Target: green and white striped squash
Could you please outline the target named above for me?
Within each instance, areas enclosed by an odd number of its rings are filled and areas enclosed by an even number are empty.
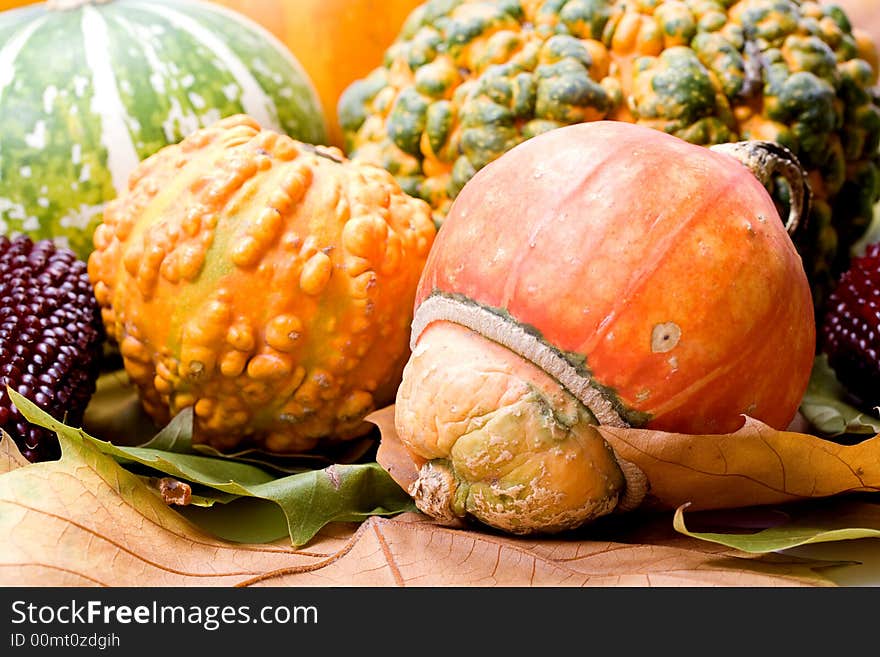
[[[84,260],[93,249],[92,234],[101,217],[104,204],[126,188],[128,177],[139,161],[201,127],[234,113],[247,113],[265,127],[285,133],[304,142],[325,143],[326,126],[318,97],[307,75],[287,47],[252,20],[218,5],[194,0],[69,0],[29,6],[0,13],[0,234],[26,233],[37,239],[49,237],[72,248]]]

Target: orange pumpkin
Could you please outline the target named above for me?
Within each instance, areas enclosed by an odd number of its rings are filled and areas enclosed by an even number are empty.
[[[0,0],[0,11],[3,11],[20,7],[31,4],[35,4],[38,0]]]
[[[329,144],[342,147],[342,137],[337,118],[336,106],[339,96],[347,86],[381,64],[386,49],[393,42],[410,11],[420,4],[423,0],[299,0],[292,2],[281,0],[213,0],[243,14],[261,24],[287,45],[306,70],[315,85],[324,108],[329,130]]]
[[[781,429],[793,419],[808,382],[816,345],[811,295],[802,263],[767,191],[755,175],[728,154],[696,146],[656,130],[620,122],[599,121],[557,129],[524,142],[478,172],[457,197],[428,257],[416,297],[411,356],[397,395],[395,424],[403,442],[424,465],[414,491],[419,508],[437,517],[473,515],[496,527],[519,533],[567,529],[616,507],[624,493],[622,470],[592,425],[639,426],[685,433],[726,433],[738,429],[745,414]],[[808,197],[809,187],[790,184]],[[776,145],[774,155],[791,155]]]

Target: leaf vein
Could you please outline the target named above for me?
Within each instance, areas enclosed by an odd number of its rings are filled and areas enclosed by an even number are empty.
[[[401,572],[396,562],[388,544],[379,526],[379,522],[372,522],[373,530],[381,548],[385,559],[388,565],[396,584],[401,587],[405,587],[405,582]]]
[[[71,525],[87,534],[91,538],[102,540],[112,545],[119,550],[146,564],[164,572],[191,577],[227,577],[251,574],[247,571],[222,573],[200,573],[183,571],[169,567],[152,560],[138,553],[120,542],[101,534],[93,529],[66,517],[27,505],[21,502],[12,500],[1,500],[9,504],[20,507],[28,511],[43,515],[60,521],[66,524],[64,531],[68,530]],[[194,542],[185,537],[186,542]]]
[[[94,583],[102,587],[109,588],[109,585],[96,579],[74,570],[55,565],[36,562],[30,562],[26,563],[0,563],[0,567],[14,568],[18,569],[27,567],[42,568],[63,572],[74,575],[80,578]]]

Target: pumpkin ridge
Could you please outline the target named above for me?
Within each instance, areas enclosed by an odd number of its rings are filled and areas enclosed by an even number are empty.
[[[595,332],[577,350],[589,354],[603,340],[619,318],[622,311],[626,310],[630,301],[656,273],[657,269],[665,263],[669,252],[676,247],[680,234],[694,227],[692,222],[709,219],[703,209],[715,203],[715,196],[708,196],[701,197],[699,206],[688,205],[689,216],[685,217],[680,214],[681,207],[671,214],[666,208],[654,219],[648,230],[653,233],[658,222],[671,215],[675,218],[674,226],[653,242],[650,251],[650,257],[644,260],[645,266],[640,268],[638,278],[631,280],[608,315],[600,321]],[[734,178],[729,178],[719,194],[726,193],[734,184]]]
[[[429,324],[438,321],[447,321],[467,328],[505,347],[536,366],[554,379],[588,409],[600,424],[619,427],[638,426],[646,423],[650,418],[647,414],[634,412],[623,404],[611,388],[602,385],[593,378],[584,360],[583,365],[577,366],[558,349],[545,341],[534,327],[524,325],[509,315],[499,313],[467,297],[434,292],[423,301],[415,311],[411,331],[411,349],[415,349],[417,341]]]
[[[580,181],[565,194],[559,197],[553,208],[546,212],[530,233],[526,242],[520,244],[520,248],[512,268],[512,272],[501,298],[502,307],[507,307],[516,295],[516,291],[521,279],[520,274],[521,265],[527,261],[529,253],[534,246],[536,236],[554,219],[559,216],[561,208],[567,207],[573,199],[580,197],[583,189],[600,171],[608,158],[604,158],[599,162],[593,161],[594,165],[590,171],[584,174]]]

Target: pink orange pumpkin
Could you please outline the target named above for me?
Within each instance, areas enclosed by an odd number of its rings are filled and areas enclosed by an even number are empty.
[[[792,420],[807,385],[815,349],[815,327],[810,290],[801,260],[764,184],[779,172],[765,167],[755,173],[722,149],[744,150],[758,164],[776,163],[789,177],[795,215],[809,191],[791,154],[774,144],[738,145],[709,150],[655,130],[622,122],[600,121],[556,129],[519,145],[477,173],[457,197],[429,255],[416,296],[411,355],[397,397],[395,424],[406,446],[424,465],[412,492],[421,509],[448,520],[472,515],[493,526],[519,533],[566,529],[617,508],[634,484],[594,428],[596,424],[646,427],[686,434],[735,432],[747,415],[782,429]]]

